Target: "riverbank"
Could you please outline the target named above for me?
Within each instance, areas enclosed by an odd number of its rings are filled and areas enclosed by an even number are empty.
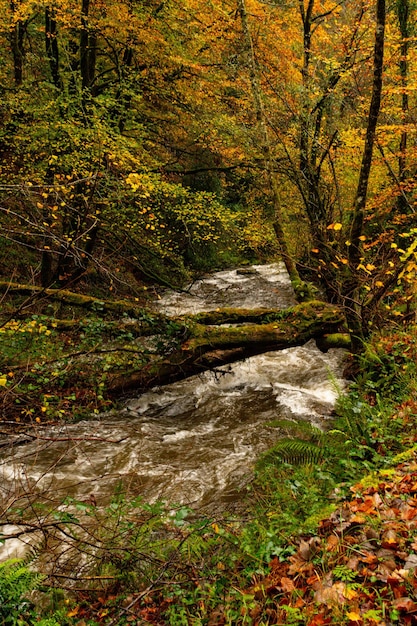
[[[261,458],[254,482],[247,486],[246,513],[237,517],[199,517],[184,507],[166,509],[162,504],[146,505],[139,499],[130,502],[119,493],[104,512],[92,502],[70,502],[59,512],[44,516],[44,558],[51,558],[62,534],[71,538],[73,554],[84,559],[85,567],[72,582],[71,573],[38,581],[21,565],[2,570],[2,580],[20,580],[13,597],[32,586],[42,586],[33,609],[30,604],[15,610],[26,624],[62,625],[101,624],[292,624],[297,625],[342,624],[348,626],[413,624],[417,610],[415,591],[416,500],[417,470],[415,443],[417,435],[414,417],[416,410],[416,347],[412,331],[377,337],[369,346],[361,364],[361,376],[338,405],[336,420],[324,439],[311,429],[298,432],[298,455],[288,447],[286,462],[282,462],[283,450],[279,448]],[[315,463],[308,462],[315,447]],[[88,535],[80,536],[80,523]],[[37,565],[42,570],[42,556]]]
[[[264,352],[304,344],[309,340],[339,330],[343,323],[343,314],[338,308],[319,301],[311,301],[282,311],[296,301],[282,263],[254,267],[250,270],[231,270],[218,273],[217,281],[210,279],[202,283],[204,296],[194,290],[169,296],[165,308],[172,314],[169,318],[149,297],[116,299],[100,298],[58,289],[46,289],[7,282],[0,284],[6,292],[0,330],[1,351],[0,362],[0,395],[2,403],[1,421],[4,434],[22,430],[21,425],[35,427],[52,425],[60,421],[73,422],[118,406],[118,400],[131,389],[138,392]]]
[[[128,497],[120,488],[108,506],[97,506],[94,494],[80,501],[68,499],[57,507],[23,476],[21,494],[9,493],[2,516],[9,524],[10,535],[40,542],[40,547],[25,565],[9,563],[1,568],[0,589],[7,599],[7,611],[24,624],[50,626],[93,624],[298,624],[303,625],[334,624],[361,625],[414,623],[413,578],[415,443],[417,434],[414,426],[417,352],[411,328],[406,332],[373,337],[359,365],[360,374],[347,395],[339,400],[334,423],[325,434],[310,425],[279,419],[268,426],[289,434],[258,462],[255,479],[244,488],[239,515],[198,515],[183,505],[148,504],[141,499]],[[183,331],[157,314],[141,310],[140,333],[133,334],[129,316],[116,324],[103,304],[99,315],[95,310],[80,322],[66,316],[49,318],[40,311],[31,317],[4,325],[2,335],[5,355],[17,364],[4,370],[0,378],[5,420],[23,438],[55,424],[57,419],[76,422],[87,414],[106,410],[112,401],[106,394],[106,377],[115,365],[115,355],[126,354],[128,367],[143,367],[152,350],[148,338],[159,327],[158,350],[170,352]],[[32,568],[48,572],[46,579],[31,573]],[[63,561],[60,547],[64,539],[68,547]],[[411,449],[408,457],[397,457],[404,449]],[[30,602],[23,598],[34,587]],[[103,445],[97,432],[94,445]]]

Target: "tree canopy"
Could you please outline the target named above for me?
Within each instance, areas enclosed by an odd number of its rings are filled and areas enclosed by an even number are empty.
[[[412,302],[415,267],[414,121],[415,85],[414,6],[407,0],[399,0],[387,9],[381,1],[309,0],[267,3],[257,0],[170,3],[98,0],[20,1],[1,4],[0,35],[2,42],[0,156],[1,219],[4,250],[23,246],[36,264],[32,279],[46,287],[72,285],[89,271],[103,273],[114,288],[122,265],[142,280],[181,284],[189,267],[204,269],[245,258],[267,258],[281,253],[293,279],[309,279],[321,286],[330,300],[345,307],[353,334],[361,338],[385,317],[393,299],[402,299],[402,313],[408,314]]]
[[[245,486],[249,509],[231,520],[215,511],[213,519],[204,519],[182,506],[145,503],[141,497],[129,501],[133,486],[122,482],[109,506],[97,503],[94,493],[80,502],[62,499],[45,473],[35,480],[16,464],[16,482],[2,484],[0,543],[37,536],[36,565],[13,560],[0,563],[0,616],[5,623],[64,625],[80,624],[289,624],[365,626],[416,623],[417,478],[416,467],[417,360],[416,321],[417,238],[416,153],[417,3],[410,0],[107,0],[0,0],[0,392],[2,437],[0,447],[36,442],[67,441],[62,424],[91,418],[118,406],[121,395],[215,368],[253,355],[315,340],[320,348],[351,346],[350,373],[359,374],[345,395],[341,394],[326,433],[304,420],[278,419],[265,425],[284,438],[257,463],[256,478]],[[283,259],[300,303],[288,309],[224,309],[173,318],[154,311],[159,285],[179,287],[207,270]],[[93,445],[120,443],[93,435]],[[54,590],[47,601],[41,596],[48,585]],[[249,417],[258,409],[257,400],[247,408]],[[76,455],[76,436],[67,450]]]

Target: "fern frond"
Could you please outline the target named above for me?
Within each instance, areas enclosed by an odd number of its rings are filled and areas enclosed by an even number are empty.
[[[326,442],[328,439],[328,433],[307,421],[300,420],[296,421],[285,419],[273,421],[270,425],[282,431],[288,439],[295,439],[309,441],[321,447],[325,446]]]
[[[304,465],[320,463],[326,458],[326,449],[323,447],[313,442],[300,439],[293,439],[283,439],[277,442],[273,448],[260,460],[259,465],[263,467],[270,464],[275,465],[283,462],[295,465]]]
[[[12,558],[0,564],[0,618],[3,619],[12,617],[19,614],[19,612],[29,605],[27,594],[31,591],[39,586],[44,576],[29,569],[27,563],[21,559]]]

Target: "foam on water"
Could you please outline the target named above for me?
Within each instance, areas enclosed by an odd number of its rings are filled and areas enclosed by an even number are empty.
[[[257,265],[247,268],[248,274],[244,273],[238,269],[219,272],[212,276],[195,281],[188,289],[188,293],[182,293],[167,291],[158,303],[158,307],[166,313],[172,315],[176,315],[214,310],[219,307],[264,308],[283,308],[295,304],[295,298],[284,266],[281,262],[268,265]]]
[[[341,387],[342,351],[334,349],[323,355],[312,341],[304,346],[265,354],[161,388],[156,388],[128,401],[120,412],[50,430],[45,436],[63,441],[36,441],[3,452],[0,467],[0,490],[4,498],[16,488],[47,495],[58,501],[69,495],[83,499],[93,492],[99,505],[106,503],[120,482],[134,495],[141,495],[149,501],[160,499],[210,507],[239,500],[239,492],[260,453],[272,445],[280,435],[280,431],[267,425],[281,416],[310,420],[317,424],[328,418],[338,393],[334,381]],[[188,294],[168,294],[158,305],[169,312],[203,311],[223,306],[278,307],[291,305],[294,301],[288,277],[281,263],[268,266],[254,266],[251,273],[240,274],[236,269],[222,272],[194,284]]]

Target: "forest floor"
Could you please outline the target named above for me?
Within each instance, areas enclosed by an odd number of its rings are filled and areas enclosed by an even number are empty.
[[[234,624],[322,626],[327,625],[368,626],[415,625],[417,620],[417,453],[413,448],[391,468],[368,476],[351,488],[351,497],[343,499],[329,516],[320,520],[316,532],[293,541],[294,553],[286,559],[271,558],[266,575],[254,574],[252,584],[238,590],[242,596],[240,614],[230,619],[230,608],[222,602],[209,613],[204,610],[203,599],[194,607],[189,607],[187,618],[190,624],[230,625]],[[161,625],[187,622],[163,617],[172,599],[164,599],[159,592],[149,591],[145,598],[141,592],[129,595],[130,603],[140,600],[135,607],[131,607],[123,617],[132,623]],[[114,613],[115,596],[104,601],[99,599],[87,606],[81,602],[76,613],[79,619],[94,619],[101,623],[100,615]]]
[[[351,487],[351,497],[343,500],[329,517],[320,520],[316,534],[299,538],[296,553],[284,561],[274,557],[269,564],[270,572],[250,589],[255,599],[262,598],[259,606],[255,606],[251,615],[255,622],[265,598],[275,599],[270,624],[300,623],[315,626],[340,623],[352,626],[366,625],[417,624],[417,454],[413,448],[390,469],[374,473]]]
[[[284,559],[274,555],[262,574],[253,567],[251,579],[246,586],[241,586],[244,578],[238,570],[242,565],[238,546],[234,549],[237,557],[235,571],[227,570],[213,574],[210,583],[200,570],[201,566],[195,558],[193,574],[188,574],[199,594],[185,603],[186,591],[182,596],[168,593],[168,588],[156,584],[144,589],[109,593],[100,595],[81,592],[67,614],[79,626],[87,624],[151,624],[157,626],[176,624],[221,625],[250,624],[254,626],[320,626],[327,625],[372,626],[415,625],[417,619],[417,449],[412,449],[398,458],[391,468],[372,473],[350,488],[350,495],[337,502],[331,514],[321,519],[314,532],[294,538],[291,534],[286,537],[292,553]],[[214,594],[214,578],[220,574],[230,580],[227,595]],[[176,575],[184,588],[186,582],[178,564]],[[225,558],[225,554],[216,564],[219,568]],[[180,584],[172,578],[172,588]],[[220,533],[219,527],[215,524],[215,532]]]

